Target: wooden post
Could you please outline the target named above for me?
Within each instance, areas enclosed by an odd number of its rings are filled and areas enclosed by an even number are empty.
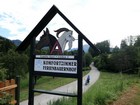
[[[33,73],[34,71],[34,58],[35,44],[35,38],[34,36],[31,42],[30,54],[30,58],[29,71],[29,94],[28,101],[28,105],[34,105],[34,90],[33,92],[34,86],[34,77]]]
[[[16,78],[16,82],[17,86],[15,90],[16,95],[15,93],[15,95],[16,105],[19,105],[20,101],[20,76],[17,76]]]
[[[82,43],[83,40],[81,36],[79,34],[78,36],[78,80],[77,84],[78,82],[78,87],[77,88],[78,92],[77,105],[82,105],[82,57],[83,53],[82,55],[83,51],[83,41]]]
[[[10,81],[10,85],[14,85],[15,83],[15,79],[11,79]],[[11,95],[12,93],[14,98],[15,96],[15,89],[13,89],[12,91],[11,89]]]

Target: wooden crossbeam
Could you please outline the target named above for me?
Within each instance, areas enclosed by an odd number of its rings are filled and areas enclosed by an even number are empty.
[[[12,105],[13,105],[17,104],[17,100],[15,100],[15,89],[17,88],[17,84],[15,84],[15,80],[13,79],[9,80],[6,80],[2,82],[1,80],[0,85],[0,94],[1,92],[0,97],[3,97],[3,94],[1,93],[5,92],[11,94],[14,99],[13,99],[8,103]]]
[[[56,91],[50,91],[37,89],[34,89],[34,92],[36,92],[48,94],[58,95],[65,96],[73,97],[77,97],[77,94],[73,93],[60,92]]]
[[[17,85],[15,84],[13,85],[8,86],[1,88],[0,87],[0,91],[5,91],[13,89],[17,87]]]

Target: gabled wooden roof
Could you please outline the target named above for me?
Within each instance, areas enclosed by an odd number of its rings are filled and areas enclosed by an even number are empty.
[[[54,4],[51,8],[40,21],[35,27],[23,41],[18,47],[16,50],[19,51],[24,51],[30,44],[33,37],[37,37],[39,34],[46,26],[52,19],[57,13],[72,27],[80,36],[81,34],[81,36],[90,46],[91,47],[95,50],[95,52],[99,53],[100,52],[99,49],[96,48],[90,41],[91,40],[89,40],[85,37],[86,36],[82,34],[78,28],[76,28],[72,22],[58,9]]]

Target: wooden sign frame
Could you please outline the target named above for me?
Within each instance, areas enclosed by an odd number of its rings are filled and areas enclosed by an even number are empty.
[[[97,53],[101,52],[92,44],[89,39],[85,37],[81,31],[76,28],[74,24],[60,11],[54,4],[51,8],[40,21],[19,46],[16,50],[20,52],[20,51],[24,51],[30,44],[30,57],[29,74],[29,96],[28,105],[34,105],[34,92],[37,92],[49,94],[59,95],[73,97],[77,97],[77,105],[82,105],[82,76],[83,78],[82,71],[82,64],[83,46],[83,40],[84,40],[93,48],[96,53]],[[39,34],[47,25],[53,18],[56,14],[58,14],[74,29],[78,34],[78,52],[77,56],[74,60],[78,61],[77,62],[77,73],[73,74],[69,73],[47,73],[38,71],[34,71],[34,65],[36,57],[35,52],[35,40],[36,38]],[[39,75],[43,76],[45,75],[50,76],[63,77],[76,78],[78,82],[77,83],[77,94],[60,92],[49,91],[43,90],[39,90],[34,88],[34,77]]]

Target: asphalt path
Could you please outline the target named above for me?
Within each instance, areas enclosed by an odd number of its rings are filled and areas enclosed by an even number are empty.
[[[97,69],[97,68],[93,66],[93,62],[90,66],[91,68],[90,72],[85,76],[83,78],[83,93],[87,91],[89,88],[90,87],[97,81],[100,75],[100,73]],[[61,98],[63,98],[63,96],[54,95],[46,94],[41,94],[39,95],[34,97],[34,105],[48,105],[49,102],[52,102],[57,100]],[[65,92],[72,93],[76,93],[77,91],[77,81],[75,81],[73,82],[68,84],[55,89],[53,91]],[[85,82],[88,75],[90,76],[90,83],[87,85],[85,85]],[[21,101],[20,105],[28,105],[28,100],[26,100],[22,102]]]

